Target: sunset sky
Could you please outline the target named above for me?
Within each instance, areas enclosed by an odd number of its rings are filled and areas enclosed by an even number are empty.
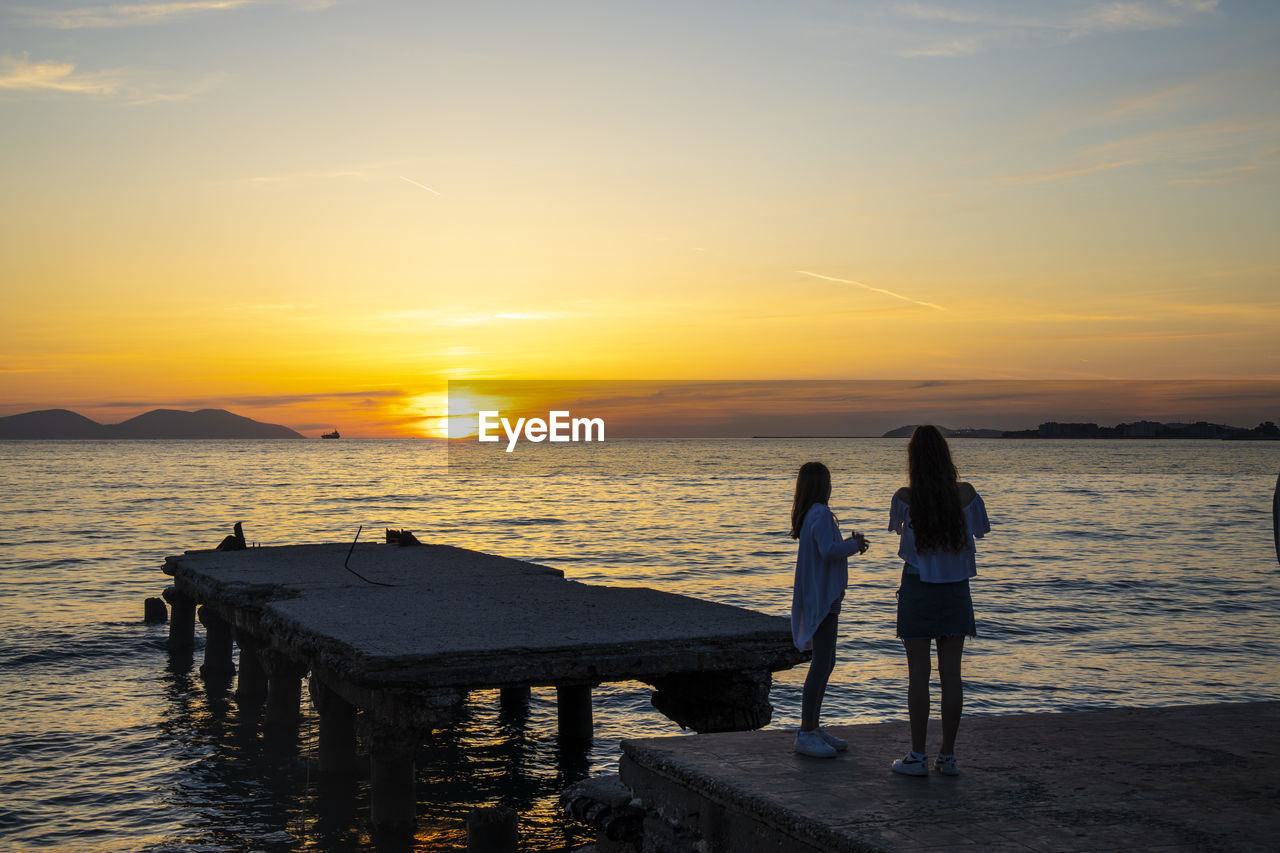
[[[1269,0],[966,0],[962,2],[378,2],[374,0],[13,1],[0,7],[0,415],[63,406],[111,423],[153,408],[221,407],[311,433],[336,427],[353,436],[425,435],[452,379],[1280,379],[1280,5]]]

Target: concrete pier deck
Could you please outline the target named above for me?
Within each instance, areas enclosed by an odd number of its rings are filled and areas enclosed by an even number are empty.
[[[474,688],[653,679],[681,672],[788,669],[803,658],[792,648],[788,620],[745,609],[640,587],[595,586],[566,580],[558,569],[444,545],[401,548],[375,544],[357,545],[349,566],[388,587],[366,584],[343,568],[349,545],[317,544],[224,551],[199,551],[168,558],[164,570],[173,576],[178,591],[221,612],[238,627],[269,638],[272,646],[355,684],[375,689]]]
[[[599,849],[678,850],[700,840],[705,851],[881,851],[916,850],[1051,851],[1264,851],[1280,847],[1280,701],[1163,708],[965,718],[960,733],[961,776],[912,778],[890,773],[889,763],[906,749],[906,722],[830,728],[850,742],[849,752],[832,760],[807,759],[792,753],[793,731],[773,730],[623,741],[620,777],[647,809],[644,844],[612,846],[605,840]],[[678,821],[685,835],[673,836],[670,819]],[[930,748],[936,750],[936,719]]]

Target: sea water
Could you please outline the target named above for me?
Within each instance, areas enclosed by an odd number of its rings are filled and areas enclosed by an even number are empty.
[[[243,714],[223,684],[205,684],[188,658],[168,656],[165,627],[142,624],[142,602],[169,584],[159,569],[166,555],[217,544],[237,520],[260,545],[349,541],[361,524],[372,539],[386,527],[409,528],[424,542],[446,543],[551,565],[582,582],[648,586],[786,616],[789,610],[795,544],[787,537],[794,473],[803,461],[821,459],[833,469],[833,507],[845,528],[869,535],[870,551],[852,560],[836,667],[822,712],[828,725],[905,719],[905,662],[892,625],[899,572],[896,536],[886,531],[890,496],[905,480],[905,441],[886,439],[638,440],[560,447],[537,468],[496,471],[454,463],[438,443],[426,441],[196,441],[0,442],[0,848],[125,851],[374,849],[367,832],[367,782],[358,782],[350,809],[333,807],[315,773],[316,717],[305,695],[299,739],[281,746],[261,739],[256,715]],[[980,715],[1280,698],[1280,574],[1272,542],[1270,504],[1280,465],[1280,442],[953,440],[958,468],[986,499],[993,530],[979,545],[979,577],[972,582],[979,636],[965,645],[966,714]],[[517,808],[527,849],[560,849],[590,838],[559,815],[559,792],[585,775],[615,770],[622,737],[679,735],[678,727],[651,708],[644,684],[604,684],[594,692],[596,737],[588,750],[561,749],[556,737],[554,689],[535,689],[526,715],[501,712],[496,691],[475,691],[455,725],[430,735],[418,756],[419,850],[462,848],[465,816],[474,806],[501,803]],[[774,728],[795,726],[804,666],[774,677]]]

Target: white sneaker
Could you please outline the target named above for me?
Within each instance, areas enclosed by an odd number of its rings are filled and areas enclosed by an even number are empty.
[[[848,750],[848,745],[847,741],[830,734],[819,727],[818,732],[824,742],[838,752],[844,752]]]
[[[944,775],[953,776],[960,775],[955,755],[940,755],[935,759],[934,768]]]
[[[906,757],[895,760],[892,765],[892,771],[902,774],[913,776],[927,776],[929,772],[928,757],[924,754],[909,752]]]
[[[795,753],[815,758],[834,758],[837,754],[835,749],[825,741],[818,730],[811,731],[799,731],[796,736],[794,747]]]

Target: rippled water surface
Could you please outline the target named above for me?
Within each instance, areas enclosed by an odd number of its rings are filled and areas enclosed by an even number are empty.
[[[165,555],[215,544],[241,519],[251,540],[267,545],[349,540],[357,528],[409,527],[421,538],[554,565],[576,580],[606,584],[639,584],[786,615],[795,550],[786,533],[794,472],[802,461],[821,458],[834,470],[833,507],[847,528],[870,532],[872,550],[852,562],[837,666],[823,711],[828,723],[902,720],[905,667],[893,630],[896,537],[885,531],[889,498],[904,479],[904,440],[630,441],[574,447],[528,471],[455,465],[430,441],[336,441],[0,442],[0,846],[7,849],[206,850],[374,849],[366,831],[367,783],[347,797],[320,787],[315,770],[315,716],[308,703],[297,742],[263,742],[258,716],[165,649],[167,628],[141,624],[142,601],[168,585],[159,568]],[[1246,442],[994,441],[953,441],[958,467],[986,498],[994,531],[979,547],[979,576],[973,585],[980,637],[966,646],[967,713],[979,714],[1280,698],[1280,576],[1272,543],[1270,503],[1280,465],[1280,444]],[[476,805],[502,802],[518,809],[529,849],[556,849],[588,839],[558,816],[558,794],[568,782],[615,768],[620,737],[679,733],[649,705],[647,687],[625,682],[595,691],[596,738],[587,752],[560,749],[555,736],[554,690],[535,690],[527,715],[502,714],[494,691],[475,692],[455,726],[433,733],[418,756],[419,850],[461,848],[465,815]],[[775,727],[795,725],[803,667],[774,679]]]

